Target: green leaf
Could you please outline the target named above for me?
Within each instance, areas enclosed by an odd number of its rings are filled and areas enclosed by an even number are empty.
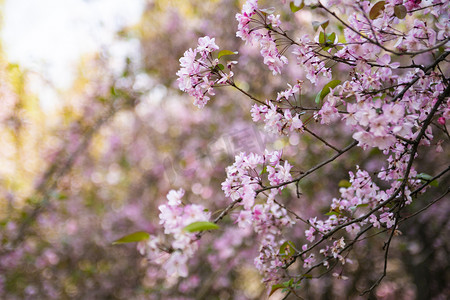
[[[263,170],[262,170],[260,175],[262,175],[266,173],[268,173],[267,168],[267,166],[264,166]]]
[[[429,183],[429,184],[434,187],[438,187],[439,185],[438,181],[436,180],[434,180]]]
[[[329,93],[331,89],[337,87],[340,83],[342,81],[338,80],[333,80],[331,81],[325,85],[320,94],[321,100],[323,100],[328,93]]]
[[[117,240],[112,243],[113,245],[120,244],[136,242],[140,242],[141,241],[146,240],[150,237],[149,233],[145,232],[137,232],[130,234],[121,238]]]
[[[360,204],[356,206],[358,208],[363,207],[367,207],[370,205],[367,203],[362,203],[364,204]]]
[[[283,286],[285,287],[289,287],[292,286],[293,282],[293,281],[292,277],[289,281],[283,282]]]
[[[373,7],[371,9],[369,13],[369,18],[372,20],[376,19],[382,12],[384,10],[385,6],[385,1],[380,1],[376,3],[375,3]]]
[[[276,285],[272,285],[271,290],[269,294],[269,297],[276,291],[281,288],[284,288],[284,285],[282,284],[274,284]]]
[[[316,104],[319,104],[321,99],[320,98],[320,93],[321,95],[320,91],[316,96],[315,101]]]
[[[394,13],[396,17],[400,19],[404,19],[405,18],[407,14],[407,10],[405,6],[403,5],[396,5],[394,8]]]
[[[336,36],[336,35],[334,32],[330,34],[327,36],[327,43],[332,44],[334,43]]]
[[[225,68],[223,64],[218,64],[217,66],[220,70],[224,70],[224,68]]]
[[[337,215],[338,216],[342,214],[340,213],[335,211],[331,211],[325,214],[326,216]]]
[[[324,44],[325,44],[325,35],[323,31],[321,31],[319,35],[319,43]]]
[[[292,241],[285,241],[280,247],[279,252],[283,257],[288,257],[286,258],[292,257],[295,253],[295,247]]]
[[[339,85],[341,81],[339,80],[332,80],[324,86],[320,93],[316,96],[316,100],[315,100],[317,104],[327,96],[332,88],[334,88]]]
[[[182,230],[184,230],[192,233],[193,232],[197,232],[201,231],[210,230],[219,229],[219,226],[213,223],[205,221],[198,221],[200,222],[195,222],[188,225]]]
[[[301,6],[297,6],[293,3],[295,2],[291,2],[290,4],[290,8],[293,13],[295,13],[300,10],[305,6],[304,2],[302,1],[300,5]]]
[[[432,181],[431,180],[434,178],[430,175],[425,173],[421,173],[417,175],[416,178],[425,181],[431,181],[429,183],[431,186],[438,187],[439,185],[438,181],[436,180],[435,180]]]
[[[111,86],[110,89],[110,93],[112,96],[116,96],[117,94],[115,89],[114,86]]]
[[[239,54],[238,53],[237,51],[225,50],[221,50],[218,54],[218,59],[219,59],[224,56],[231,55]]]
[[[417,175],[416,178],[428,181],[432,180],[433,177],[430,175],[425,173],[421,173]]]
[[[338,185],[340,187],[347,188],[351,187],[352,184],[347,180],[344,179],[340,181]]]
[[[322,27],[323,30],[325,30],[329,24],[329,20],[326,20],[321,22],[317,21],[313,21],[312,24],[313,27],[315,31],[320,27]]]

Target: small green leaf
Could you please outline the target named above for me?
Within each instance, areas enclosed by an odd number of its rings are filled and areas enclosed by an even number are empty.
[[[219,59],[224,56],[231,55],[239,54],[238,53],[237,51],[225,50],[221,50],[218,54],[218,59]]]
[[[305,6],[304,2],[302,1],[300,5],[301,6],[296,6],[294,2],[291,2],[290,4],[290,8],[293,13],[295,13],[300,10]]]
[[[110,89],[110,93],[112,96],[116,96],[117,94],[115,89],[114,86],[111,86]]]
[[[438,187],[439,185],[438,181],[436,180],[434,180],[429,183],[429,184],[434,187]]]
[[[148,239],[150,235],[146,232],[137,232],[130,234],[121,238],[117,240],[112,243],[113,245],[120,244],[136,242],[139,242]]]
[[[332,88],[334,88],[339,85],[341,81],[339,80],[332,80],[324,86],[324,87],[320,93],[320,100],[323,100],[329,93]]]
[[[351,187],[352,184],[347,180],[344,179],[340,181],[338,185],[340,187],[347,188]]]
[[[326,216],[337,215],[338,216],[342,214],[340,213],[335,211],[331,211],[325,214]]]
[[[271,290],[269,294],[269,297],[276,291],[281,288],[284,288],[284,285],[282,284],[274,284],[276,285],[272,285]]]
[[[431,186],[438,187],[439,185],[438,181],[436,180],[435,180],[432,181],[431,180],[434,178],[430,175],[425,173],[421,173],[417,175],[416,178],[425,181],[431,181],[429,183]]]
[[[329,24],[329,20],[326,20],[321,22],[317,21],[313,21],[312,24],[313,27],[315,31],[316,30],[320,27],[322,27],[323,30],[325,30]]]
[[[405,6],[403,5],[396,5],[394,8],[394,12],[395,16],[399,19],[403,19],[405,18],[407,14],[407,10]]]
[[[325,44],[325,35],[323,31],[321,31],[319,35],[319,43],[324,44]]]
[[[198,221],[200,222],[195,222],[188,225],[184,228],[184,230],[192,233],[193,232],[197,232],[201,231],[210,230],[219,229],[219,226],[213,223],[205,221]]]
[[[369,18],[372,20],[376,19],[382,12],[384,10],[385,6],[385,1],[380,1],[376,3],[375,3],[373,7],[371,9],[369,13]]]
[[[430,175],[425,173],[421,173],[417,175],[417,178],[420,179],[428,181],[432,180],[433,177]]]
[[[316,104],[319,104],[321,100],[323,100],[329,93],[332,88],[334,88],[339,85],[341,81],[339,80],[332,80],[324,86],[322,90],[317,95],[315,100]]]
[[[318,27],[319,29],[320,23],[319,21],[318,21],[312,21],[312,25],[314,30],[317,31]]]
[[[334,32],[332,33],[327,36],[327,43],[329,44],[333,44],[335,40],[336,36],[336,35]]]
[[[223,64],[218,64],[217,66],[220,70],[224,70],[224,68],[225,68]]]
[[[370,205],[367,203],[362,203],[364,204],[360,204],[356,206],[358,208],[363,207],[367,207]]]
[[[293,281],[292,277],[289,281],[283,282],[283,286],[285,287],[289,287],[292,286],[293,282]]]
[[[288,257],[286,258],[292,257],[295,253],[295,247],[292,241],[285,241],[280,247],[279,252],[283,257]]]
[[[317,104],[319,104],[321,99],[320,97],[321,93],[320,92],[316,95],[315,102]]]
[[[263,170],[262,170],[260,175],[262,175],[268,172],[267,170],[267,166],[264,166]]]

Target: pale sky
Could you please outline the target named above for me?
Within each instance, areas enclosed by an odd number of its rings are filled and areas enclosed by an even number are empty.
[[[7,54],[9,61],[18,63],[22,66],[43,75],[57,87],[62,89],[70,87],[74,76],[75,67],[80,55],[98,50],[102,47],[109,47],[113,44],[114,32],[124,26],[131,25],[139,21],[145,0],[5,0],[3,12],[4,19],[1,34],[4,48]]]

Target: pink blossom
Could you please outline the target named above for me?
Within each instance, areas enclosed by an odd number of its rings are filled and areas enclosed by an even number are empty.
[[[377,218],[376,216],[372,214],[373,215],[370,215],[369,219],[370,223],[372,223],[375,228],[380,228],[380,223],[379,223]]]
[[[387,228],[391,228],[394,224],[395,222],[393,213],[388,212],[384,212],[386,213],[381,214],[379,219],[380,223],[385,223]]]
[[[209,36],[205,36],[198,39],[198,43],[197,50],[200,52],[198,53],[203,53],[202,56],[206,55],[214,51],[219,49],[219,48],[215,43],[215,38],[210,38]]]
[[[181,199],[184,195],[184,193],[185,193],[183,189],[179,189],[178,191],[172,190],[167,194],[167,197],[169,206],[177,206],[181,204]]]
[[[318,114],[321,118],[321,124],[331,124],[329,123],[339,118],[338,110],[329,102],[331,101],[325,101],[318,113]]]
[[[188,275],[187,260],[187,256],[179,252],[174,252],[170,257],[164,266],[165,271],[166,270],[168,277],[187,277]]]

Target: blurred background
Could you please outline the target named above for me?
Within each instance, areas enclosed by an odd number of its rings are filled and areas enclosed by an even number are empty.
[[[0,72],[0,299],[264,299],[268,294],[252,262],[258,250],[251,231],[234,229],[232,216],[224,221],[217,233],[205,235],[201,243],[199,255],[189,263],[190,277],[167,283],[159,267],[139,254],[134,244],[113,246],[111,241],[136,231],[159,232],[158,205],[165,203],[165,196],[170,189],[185,188],[187,202],[201,203],[215,213],[229,203],[219,185],[225,178],[225,167],[233,162],[234,155],[242,151],[262,153],[265,149],[285,149],[284,157],[295,166],[294,173],[306,170],[333,153],[308,136],[273,137],[266,134],[250,120],[249,108],[253,103],[232,89],[220,89],[212,101],[201,111],[192,105],[192,100],[177,89],[175,74],[184,51],[196,45],[198,37],[206,35],[214,36],[219,47],[240,52],[236,83],[261,99],[272,97],[304,75],[294,62],[282,77],[273,77],[265,68],[257,49],[244,45],[235,36],[236,27],[235,14],[240,11],[244,1],[226,0],[64,0],[2,0],[0,4],[1,13]],[[449,203],[443,201],[405,226],[403,236],[396,239],[389,266],[389,275],[370,297],[382,299],[442,299],[450,292],[448,264],[449,236]],[[383,164],[377,151],[366,154],[356,148],[341,161],[331,164],[300,184],[302,198],[297,200],[295,187],[286,190],[282,197],[284,203],[305,217],[328,211],[330,199],[338,194],[337,184],[356,163],[369,170],[375,170]],[[383,257],[380,248],[386,236],[379,235],[358,245],[348,280],[344,281],[331,277],[305,283],[304,289],[298,293],[306,299],[354,299],[377,278],[382,269]],[[294,15],[279,1],[274,1],[291,33],[312,29],[310,10]],[[321,131],[324,138],[334,137],[335,146],[342,147],[351,142],[351,133],[337,125]],[[431,169],[443,163],[431,155],[422,159],[421,164]],[[298,226],[288,234],[301,245],[304,227]],[[318,88],[305,85],[304,98],[313,100]],[[430,193],[430,198],[444,188],[445,183]],[[425,204],[418,203],[410,209],[419,208]],[[278,292],[271,299],[282,298]]]

